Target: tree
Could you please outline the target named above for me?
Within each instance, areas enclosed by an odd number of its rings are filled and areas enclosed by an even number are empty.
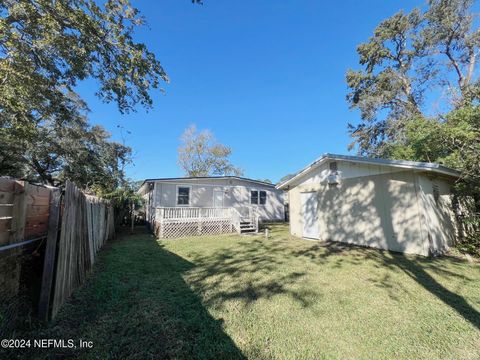
[[[223,175],[234,175],[241,176],[243,173],[241,169],[236,167],[231,164],[229,158],[232,152],[231,148],[222,144],[218,143],[213,134],[209,130],[205,130],[198,132],[195,125],[190,125],[184,132],[181,137],[181,141],[182,145],[178,148],[178,163],[187,176],[193,177],[198,176]]]
[[[441,101],[448,105],[440,110],[446,111],[470,104],[477,99],[478,89],[478,80],[475,76],[476,57],[480,44],[480,31],[474,28],[473,16],[470,12],[472,0],[430,0],[428,9],[423,13],[416,9],[407,15],[401,12],[382,22],[375,30],[368,42],[358,46],[357,50],[363,70],[348,70],[346,77],[350,92],[346,97],[352,108],[360,110],[361,122],[355,125],[349,124],[350,132],[354,140],[350,148],[357,146],[360,154],[382,156],[385,144],[403,138],[405,124],[409,119],[428,116],[425,104],[427,99],[437,93],[442,93]]]
[[[93,0],[39,1],[29,0],[1,1],[0,42],[1,53],[0,62],[1,79],[0,96],[1,118],[3,123],[30,122],[37,122],[47,118],[62,116],[67,118],[70,113],[75,112],[79,103],[73,104],[70,95],[75,93],[74,88],[78,81],[94,77],[99,83],[98,96],[106,102],[115,101],[121,112],[132,111],[137,103],[149,107],[153,104],[148,91],[152,88],[158,88],[160,81],[169,81],[160,63],[144,44],[137,42],[133,39],[134,28],[144,22],[137,9],[131,6],[128,0],[107,0],[103,8]]]
[[[101,127],[87,125],[88,106],[74,90],[78,82],[87,79],[95,79],[98,84],[97,96],[106,102],[116,102],[121,113],[132,111],[139,105],[149,108],[153,105],[150,90],[157,89],[162,81],[168,82],[168,76],[153,53],[142,43],[135,41],[133,37],[135,28],[145,23],[144,19],[128,0],[106,0],[102,6],[95,0],[38,1],[34,0],[5,0],[0,3],[0,174],[27,178],[58,185],[66,179],[74,180],[79,186],[112,189],[123,181],[123,167],[130,159],[131,149],[122,144],[107,141],[109,136]]]
[[[289,180],[295,176],[295,174],[288,174],[284,176],[280,179],[279,183],[281,183],[285,182]]]
[[[130,160],[130,149],[126,146],[108,141],[109,134],[101,127],[88,125],[86,114],[88,110],[87,104],[75,93],[75,87],[79,81],[89,78],[95,78],[99,84],[97,95],[106,102],[115,101],[121,112],[133,111],[137,104],[149,107],[153,104],[148,90],[158,88],[160,81],[168,81],[167,75],[156,58],[144,45],[133,40],[133,29],[144,22],[137,10],[131,6],[128,0],[107,0],[103,7],[93,0],[39,1],[28,0],[14,1],[0,1],[0,110],[0,170],[2,174],[37,180],[50,184],[60,185],[65,179],[73,180],[80,186],[113,188],[121,182],[124,164]]]
[[[114,208],[115,220],[115,225],[128,225],[133,217],[132,210],[141,208],[143,204],[143,199],[137,192],[139,188],[138,181],[125,180],[121,187],[116,187],[113,191],[100,194],[105,198],[110,200]]]
[[[461,221],[467,224],[464,236],[458,246],[462,250],[480,256],[480,201],[480,106],[464,106],[451,112],[440,119],[435,118],[427,119],[420,117],[411,120],[406,123],[403,140],[386,144],[384,151],[387,157],[422,161],[437,162],[461,171],[461,178],[454,184],[455,195],[453,204],[462,203],[462,209],[468,209]]]
[[[446,115],[441,117],[440,122],[437,118],[429,119],[420,118],[412,119],[406,123],[404,141],[386,144],[385,151],[387,156],[391,158],[409,159],[419,161],[437,162],[461,171],[461,179],[457,184],[458,193],[475,197],[480,210],[480,106],[467,106],[454,110]]]
[[[0,168],[2,174],[22,178],[55,186],[60,186],[68,179],[83,187],[96,192],[111,191],[122,184],[125,165],[131,161],[131,149],[123,144],[108,141],[110,134],[99,126],[90,126],[86,118],[78,116],[74,121],[67,122],[61,125],[54,121],[46,121],[41,125],[28,127],[29,131],[18,134],[11,129],[0,129],[2,141],[0,145]]]

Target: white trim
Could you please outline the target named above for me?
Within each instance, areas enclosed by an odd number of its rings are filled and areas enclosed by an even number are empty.
[[[258,198],[259,204],[257,205],[262,206],[266,206],[267,204],[268,196],[268,192],[264,190],[259,190],[259,196]],[[263,192],[261,191],[265,192],[265,204],[261,204],[260,201],[261,195],[260,197],[260,192]]]
[[[436,163],[430,163],[401,160],[389,160],[385,159],[369,158],[346,155],[328,154],[329,153],[323,155],[296,174],[295,176],[281,183],[276,186],[277,189],[285,189],[285,187],[304,175],[328,161],[342,161],[375,165],[386,166],[409,169],[438,173],[459,178],[460,173],[453,169],[448,168]]]
[[[187,207],[191,206],[192,187],[191,185],[176,185],[176,195],[175,199],[176,207]],[[178,202],[179,188],[189,188],[188,204],[179,204]]]
[[[204,184],[204,181],[209,181],[226,180],[230,181],[233,180],[250,183],[259,186],[265,186],[271,188],[275,188],[275,184],[271,183],[268,183],[258,180],[251,179],[233,176],[227,176],[223,177],[221,176],[219,177],[197,177],[199,178],[194,177],[188,178],[189,177],[183,178],[182,177],[176,178],[159,178],[145,179],[143,184],[147,182],[167,182],[171,183],[172,182],[176,183],[179,181],[187,181],[190,185]],[[226,184],[218,184],[217,186],[225,186],[229,185],[228,183]]]
[[[155,181],[155,183],[166,183],[171,184],[173,183],[178,186],[178,185],[183,186],[191,186],[208,187],[229,188],[250,188],[251,185],[237,185],[217,184],[216,185],[210,184],[206,184],[200,183],[196,184],[188,183],[175,183],[172,181]],[[272,191],[279,190],[274,187],[265,186],[266,191],[267,190],[274,190]]]
[[[249,201],[249,205],[263,206],[267,206],[268,193],[266,190],[262,190],[255,188],[250,188]],[[251,200],[251,193],[252,191],[256,191],[257,193],[257,203],[252,203]],[[260,204],[260,193],[261,191],[265,192],[265,204]]]
[[[259,199],[259,190],[252,188],[250,188],[249,191],[250,192],[249,197],[249,205],[254,205],[258,206],[259,204],[258,205]],[[258,192],[257,193],[257,203],[252,203],[252,191]]]

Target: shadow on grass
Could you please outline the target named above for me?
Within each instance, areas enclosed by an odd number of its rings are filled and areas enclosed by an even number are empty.
[[[463,297],[449,290],[438,282],[427,272],[426,272],[421,264],[422,260],[418,262],[401,255],[396,254],[394,257],[384,257],[383,261],[386,266],[400,269],[424,288],[458,313],[460,315],[478,329],[480,329],[480,313],[470,305],[468,303]],[[449,276],[459,276],[451,272],[450,271]],[[428,261],[426,258],[424,262]]]
[[[281,295],[289,296],[303,307],[308,307],[323,295],[319,291],[300,286],[293,286],[307,274],[301,266],[298,271],[288,267],[294,258],[305,258],[309,261],[339,268],[348,264],[359,265],[368,260],[373,261],[373,266],[387,268],[393,271],[402,271],[424,288],[454,310],[475,327],[480,329],[480,313],[461,296],[448,289],[438,282],[429,272],[448,277],[455,277],[465,282],[472,281],[468,277],[443,268],[446,261],[452,264],[465,264],[461,260],[443,257],[439,259],[405,255],[398,253],[368,248],[337,242],[315,242],[311,246],[292,248],[290,241],[298,241],[294,239],[281,239],[285,237],[285,229],[281,230],[281,225],[269,224],[270,233],[273,241],[257,238],[240,241],[236,247],[219,248],[212,253],[191,253],[192,262],[196,265],[193,274],[189,280],[196,292],[204,294],[204,301],[207,306],[222,307],[228,300],[238,300],[245,306],[249,306],[260,298],[269,299]],[[406,291],[403,285],[395,282],[387,273],[383,279],[370,280],[376,285],[385,289],[391,298],[398,301],[398,291]]]
[[[283,295],[291,298],[302,307],[308,307],[321,295],[318,291],[310,290],[304,287],[293,286],[302,280],[306,273],[289,267],[292,257],[292,253],[288,247],[282,246],[282,242],[272,241],[256,238],[249,238],[227,248],[220,248],[211,253],[192,253],[192,262],[197,265],[189,280],[196,292],[204,294],[204,301],[207,306],[222,307],[227,301],[236,300],[246,308],[259,299],[270,299],[274,297]]]
[[[226,246],[215,246],[212,250],[206,247],[196,253],[188,248],[188,261],[167,250],[149,234],[121,237],[102,252],[94,274],[85,287],[77,291],[52,324],[46,329],[38,329],[27,334],[19,334],[19,338],[83,339],[95,342],[92,350],[68,349],[56,349],[37,356],[43,358],[77,357],[82,358],[141,359],[147,358],[204,359],[226,359],[245,358],[223,328],[222,320],[215,320],[205,308],[221,308],[230,301],[235,301],[247,308],[257,301],[282,296],[292,298],[300,307],[309,308],[322,297],[321,288],[311,289],[307,286],[298,286],[308,274],[309,263],[338,267],[370,261],[376,266],[404,272],[424,288],[460,314],[479,329],[480,314],[461,297],[443,286],[430,274],[456,278],[468,282],[468,278],[455,271],[456,259],[450,259],[449,269],[441,268],[447,260],[411,257],[385,251],[362,248],[341,243],[308,243],[290,238],[280,228],[272,227],[270,240],[259,237],[235,239]],[[391,277],[386,276],[382,279],[371,279],[394,298],[398,295],[399,287]],[[30,353],[23,358],[33,358]]]
[[[404,255],[399,253],[375,249],[370,249],[348,244],[328,241],[326,242],[320,242],[306,249],[303,249],[295,252],[295,256],[302,256],[325,263],[331,255],[350,255],[338,259],[337,263],[340,267],[342,261],[348,261],[353,264],[359,264],[365,260],[373,260],[377,267],[386,267],[392,270],[401,270],[425,289],[454,310],[467,321],[480,330],[480,313],[474,308],[461,296],[449,290],[432,277],[425,269],[449,277],[455,277],[466,282],[473,281],[467,277],[442,268],[446,260],[452,264],[464,264],[464,261],[454,258],[445,258],[447,257],[434,258]],[[386,289],[394,289],[395,287],[388,275],[382,279],[378,284]],[[393,292],[390,294],[393,299],[397,298]],[[394,284],[398,287],[402,284]]]
[[[35,352],[36,356],[59,358],[66,357],[85,358],[136,359],[238,359],[245,358],[231,339],[223,330],[222,321],[212,318],[197,296],[183,280],[182,275],[194,265],[159,246],[154,237],[146,233],[133,237],[121,237],[104,250],[93,276],[83,288],[76,292],[58,315],[56,320],[46,329],[36,329],[18,337],[35,339],[42,338],[85,340],[93,341],[95,347],[89,350],[81,349],[51,349],[45,353]],[[31,359],[32,352],[22,354]]]

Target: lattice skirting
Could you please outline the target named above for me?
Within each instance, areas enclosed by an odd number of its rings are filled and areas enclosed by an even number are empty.
[[[160,238],[176,238],[193,236],[212,235],[216,235],[235,232],[235,230],[230,219],[202,219],[201,221],[194,219],[196,220],[163,220],[165,221],[155,223],[155,234]]]

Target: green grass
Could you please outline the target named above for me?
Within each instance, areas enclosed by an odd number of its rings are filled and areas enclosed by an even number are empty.
[[[238,358],[264,359],[379,358],[479,359],[480,355],[480,266],[451,257],[430,259],[335,244],[326,245],[290,237],[286,225],[271,225],[271,238],[267,240],[261,236],[243,237],[234,235],[157,241],[149,234],[124,236],[113,242],[102,252],[100,260],[86,286],[79,290],[47,329],[27,334],[32,338],[45,337],[93,340],[95,345],[94,350],[53,351],[48,354],[72,354],[84,358],[140,359],[181,358],[227,359]]]

